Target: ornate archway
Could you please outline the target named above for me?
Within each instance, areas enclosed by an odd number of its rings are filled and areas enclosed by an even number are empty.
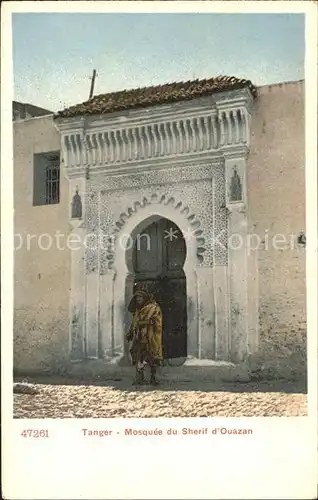
[[[133,293],[134,275],[127,264],[127,251],[132,244],[134,232],[138,226],[141,230],[148,224],[150,219],[155,217],[172,221],[182,232],[185,238],[186,246],[186,256],[183,268],[186,280],[187,335],[187,341],[188,353],[196,357],[198,356],[199,344],[198,286],[197,281],[197,266],[201,263],[204,244],[203,232],[200,228],[200,222],[188,208],[183,206],[181,202],[177,202],[173,199],[163,196],[159,199],[154,196],[150,199],[144,198],[142,203],[135,203],[134,207],[127,210],[114,225],[113,233],[117,238],[112,240],[113,245],[109,249],[108,260],[114,273],[113,302],[113,325],[114,345],[122,345],[129,320],[126,309],[127,298]]]
[[[107,259],[109,264],[109,268],[116,268],[116,255],[118,251],[118,239],[121,246],[124,238],[128,239],[133,229],[130,225],[131,219],[135,225],[141,224],[142,220],[146,220],[150,215],[158,215],[170,219],[179,226],[187,241],[195,242],[196,248],[196,254],[199,264],[203,259],[203,254],[205,251],[205,240],[203,236],[203,231],[199,220],[194,213],[192,213],[188,206],[183,205],[181,201],[176,201],[175,198],[164,195],[159,197],[157,194],[152,194],[151,197],[145,197],[139,202],[135,202],[132,207],[129,207],[126,212],[122,212],[118,219],[114,224],[110,232],[109,245],[107,251]]]

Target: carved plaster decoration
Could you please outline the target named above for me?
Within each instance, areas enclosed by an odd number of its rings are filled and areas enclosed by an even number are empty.
[[[228,261],[228,213],[226,207],[225,173],[224,165],[218,163],[213,170],[213,192],[212,196],[213,200],[213,219],[212,240],[213,238],[212,247],[213,255],[212,259],[214,265],[227,265]]]
[[[106,129],[97,133],[91,132],[86,132],[85,140],[86,148],[80,139],[78,134],[71,134],[64,137],[63,147],[66,152],[67,168],[73,168],[86,163],[94,169],[99,168],[104,165],[109,166],[136,162],[167,157],[173,158],[177,155],[199,154],[203,152],[216,151],[222,147],[245,145],[247,141],[246,121],[241,109],[229,111],[221,111],[217,114],[213,113],[209,115],[194,117],[148,124],[141,124],[125,129]]]
[[[198,265],[211,266],[214,262],[218,265],[227,265],[227,212],[221,207],[225,205],[225,182],[224,165],[218,164],[201,167],[152,172],[142,175],[111,177],[101,174],[90,181],[87,194],[87,210],[86,215],[87,237],[86,254],[87,272],[95,272],[99,268],[102,274],[112,267],[113,257],[111,249],[115,246],[117,234],[127,219],[131,217],[135,211],[150,203],[154,205],[161,200],[165,203],[173,203],[178,210],[184,210],[185,221],[191,229],[203,231],[201,235],[196,234],[198,253]],[[196,226],[200,220],[200,228]],[[99,248],[95,247],[99,240]]]
[[[188,226],[188,230],[183,233],[186,240],[195,239],[198,247],[196,248],[198,261],[202,263],[203,259],[202,255],[205,251],[205,239],[202,237],[203,231],[200,227],[201,223],[188,207],[183,205],[180,201],[176,201],[174,197],[170,197],[166,195],[159,196],[155,193],[149,198],[145,197],[140,201],[135,202],[132,207],[129,207],[126,212],[121,213],[119,218],[115,223],[111,229],[111,233],[107,250],[107,258],[110,269],[111,268],[115,258],[114,251],[114,244],[117,232],[118,234],[125,225],[127,220],[135,213],[150,204],[156,204],[171,205],[173,209],[178,211],[183,215]]]

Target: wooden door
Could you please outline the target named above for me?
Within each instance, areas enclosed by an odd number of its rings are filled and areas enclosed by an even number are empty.
[[[167,219],[160,219],[148,226],[141,235],[137,236],[134,247],[133,260],[135,276],[135,288],[143,284],[151,292],[162,309],[163,319],[163,345],[165,358],[187,357],[187,319],[186,296],[186,279],[183,267],[186,256],[186,246],[182,233],[176,225]]]

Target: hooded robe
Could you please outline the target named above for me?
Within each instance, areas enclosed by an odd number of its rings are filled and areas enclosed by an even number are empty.
[[[129,332],[128,336],[132,338],[130,350],[133,365],[146,362],[151,366],[159,363],[162,359],[162,313],[159,306],[151,295],[144,291],[137,291],[134,295],[129,305],[128,309],[133,315],[132,323]],[[139,308],[137,307],[136,300],[137,295],[143,296],[145,303]]]

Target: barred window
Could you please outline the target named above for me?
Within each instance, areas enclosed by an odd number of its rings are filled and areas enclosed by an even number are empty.
[[[37,206],[40,205],[45,205],[58,204],[60,200],[60,156],[59,152],[52,152],[48,153],[34,154],[34,182],[33,205]]]
[[[60,174],[59,155],[53,155],[47,158],[48,164],[46,168],[46,204],[54,204],[59,203],[59,194]]]

